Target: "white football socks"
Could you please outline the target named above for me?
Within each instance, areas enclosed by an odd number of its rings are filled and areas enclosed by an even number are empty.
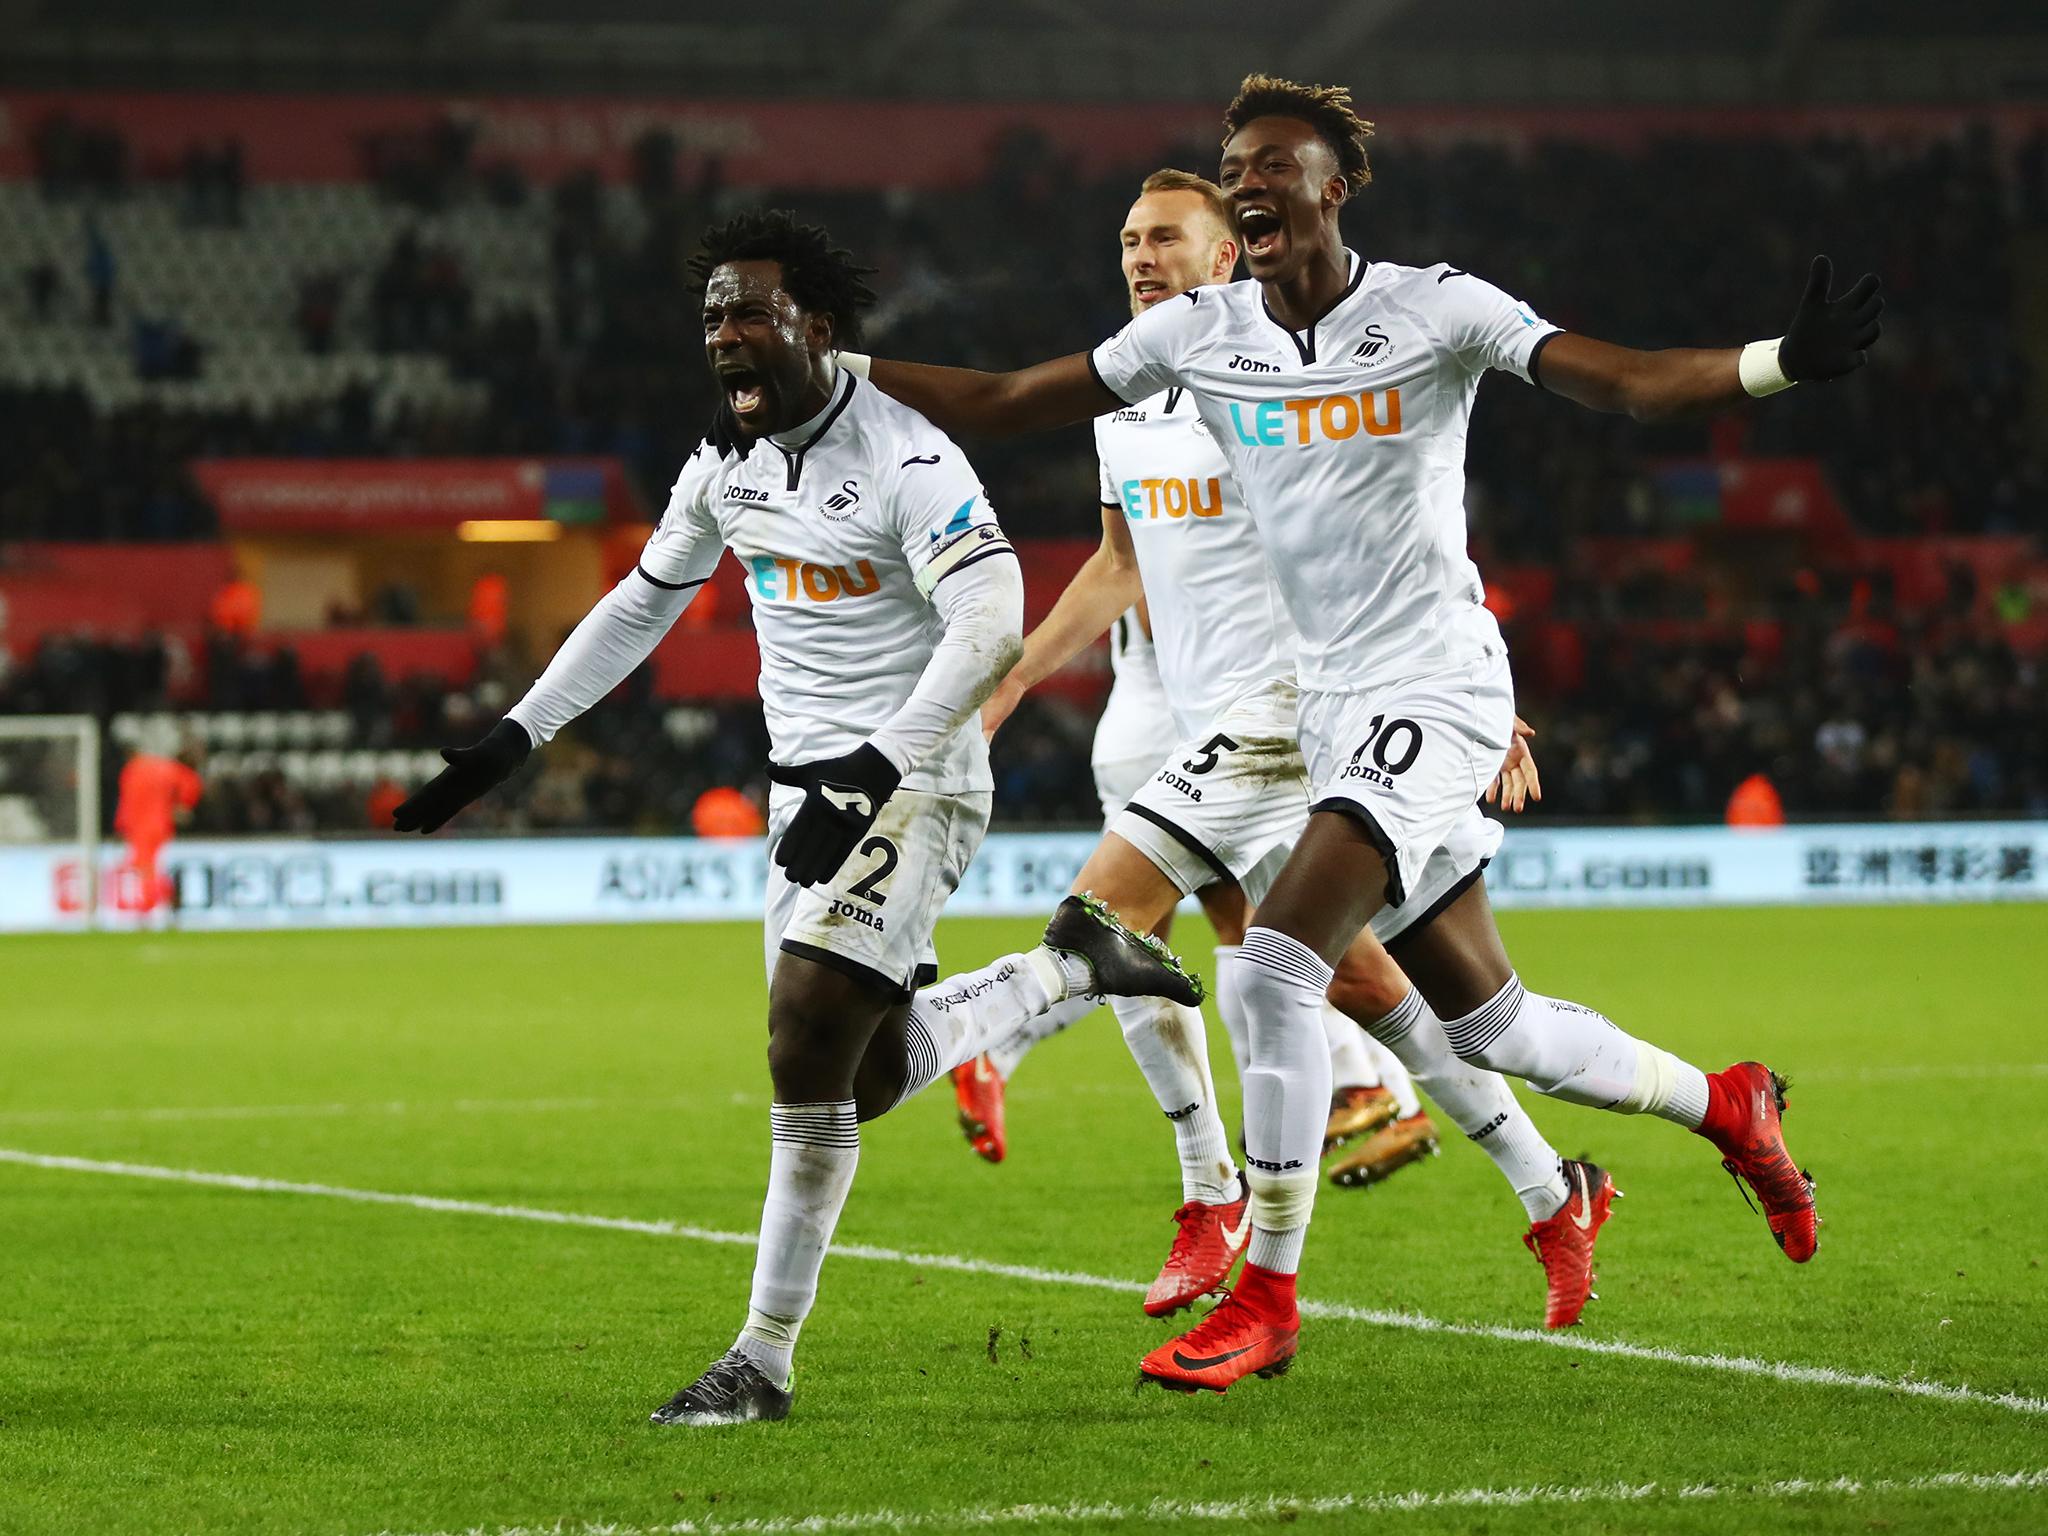
[[[907,1063],[905,1083],[891,1108],[900,1105],[942,1076],[1012,1034],[1066,997],[1066,978],[1057,965],[1049,963],[1050,952],[1042,948],[1004,956],[979,970],[947,977],[915,993],[905,1029]]]
[[[1240,1083],[1249,1064],[1249,1029],[1242,996],[1238,986],[1236,960],[1239,946],[1218,944],[1214,948],[1214,1000],[1230,1044]]]
[[[1346,1015],[1332,1005],[1326,1003],[1323,1013],[1323,1024],[1331,1062],[1333,1093],[1352,1087],[1375,1087],[1381,1084],[1382,1078],[1366,1048],[1364,1031]]]
[[[1012,1076],[1026,1055],[1037,1045],[1091,1014],[1099,1005],[1098,1000],[1090,996],[1071,997],[1029,1020],[1017,1029],[985,1048],[995,1072],[1006,1081]]]
[[[1357,1032],[1382,1086],[1394,1095],[1397,1103],[1397,1113],[1400,1118],[1409,1118],[1421,1112],[1421,1103],[1409,1071],[1396,1055],[1368,1032],[1359,1027]]]
[[[1706,1115],[1709,1091],[1702,1071],[1653,1045],[1626,1034],[1597,1010],[1528,992],[1514,975],[1492,999],[1461,1019],[1446,1021],[1444,1028],[1454,1050],[1468,1062],[1524,1079],[1534,1091],[1570,1102],[1630,1114],[1647,1112],[1696,1130]]]
[[[1279,931],[1255,925],[1239,948],[1233,968],[1248,1020],[1250,1065],[1244,1074],[1245,1134],[1254,1231],[1249,1259],[1263,1268],[1292,1274],[1298,1267],[1302,1241],[1313,1210],[1330,1095],[1330,1059],[1322,1018],[1333,970],[1312,949]]]
[[[835,1102],[771,1106],[771,1163],[751,1292],[749,1319],[734,1346],[779,1385],[789,1381],[797,1335],[815,1300],[820,1267],[851,1187],[859,1156],[860,1136],[853,1100]]]
[[[1174,1127],[1181,1169],[1184,1200],[1220,1205],[1237,1198],[1237,1168],[1216,1106],[1213,1079],[1208,1065],[1206,1031],[1201,1011],[1165,999],[1116,997],[1110,1000],[1128,1047],[1163,1112]]]
[[[1444,1028],[1417,990],[1411,989],[1401,1003],[1381,1019],[1368,1026],[1370,1033],[1398,1059],[1447,1116],[1495,1162],[1534,1221],[1554,1214],[1569,1196],[1558,1155],[1542,1136],[1500,1075],[1462,1061],[1452,1050]]]

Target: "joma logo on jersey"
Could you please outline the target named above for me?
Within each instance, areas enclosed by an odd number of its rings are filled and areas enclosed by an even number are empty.
[[[848,479],[842,483],[841,490],[830,496],[821,504],[820,511],[828,520],[843,521],[851,517],[857,509],[861,499],[856,480]]]
[[[1233,356],[1227,366],[1230,370],[1256,373],[1277,373],[1281,370],[1277,365],[1251,358],[1239,354]]]
[[[1370,437],[1391,436],[1401,433],[1400,390],[1396,389],[1253,403],[1230,402],[1230,416],[1239,442],[1249,446],[1304,446],[1320,441],[1343,441],[1363,432]]]
[[[860,559],[851,570],[845,565],[830,566],[771,556],[755,556],[746,558],[755,595],[764,601],[830,603],[845,597],[858,597],[879,592],[880,581],[869,559]]]
[[[1222,513],[1220,479],[1195,480],[1169,477],[1125,480],[1120,487],[1124,510],[1130,520],[1195,517],[1216,517]]]
[[[726,488],[725,500],[752,503],[767,503],[771,498],[765,490],[744,486],[733,486]]]

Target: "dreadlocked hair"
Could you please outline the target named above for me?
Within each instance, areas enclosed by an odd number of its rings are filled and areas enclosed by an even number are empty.
[[[1356,114],[1348,87],[1307,85],[1283,78],[1254,73],[1245,77],[1236,96],[1224,113],[1225,142],[1251,121],[1266,116],[1290,117],[1310,126],[1331,152],[1350,192],[1356,193],[1372,181],[1364,142],[1373,135],[1373,125]]]
[[[708,230],[686,265],[696,290],[702,292],[715,268],[730,262],[760,259],[777,261],[781,269],[781,287],[808,313],[825,315],[831,320],[835,345],[844,348],[860,341],[861,312],[876,304],[876,296],[865,281],[876,269],[859,265],[846,249],[835,247],[824,228],[801,223],[787,209],[745,211]]]

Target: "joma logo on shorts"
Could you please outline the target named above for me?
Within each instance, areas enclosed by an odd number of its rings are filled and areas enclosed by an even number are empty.
[[[881,916],[842,899],[833,899],[829,909],[832,916],[852,920],[880,932],[885,930],[885,921]]]

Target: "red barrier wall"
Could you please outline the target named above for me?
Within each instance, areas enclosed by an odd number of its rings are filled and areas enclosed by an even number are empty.
[[[1142,163],[1172,144],[1216,142],[1221,100],[1147,104],[790,102],[403,95],[295,95],[0,91],[0,179],[31,175],[36,126],[56,111],[119,129],[142,176],[172,176],[194,141],[240,138],[251,179],[331,181],[363,178],[366,146],[375,135],[425,137],[447,117],[475,125],[475,164],[508,160],[547,180],[587,164],[614,180],[625,176],[631,145],[652,126],[673,132],[686,161],[717,156],[729,181],[794,188],[945,186],[973,179],[986,167],[990,147],[1008,130],[1029,127],[1090,175]],[[1948,108],[1710,109],[1508,109],[1395,106],[1374,112],[1382,139],[1437,143],[1478,138],[1515,144],[1546,135],[1634,146],[1657,134],[1853,133],[1916,140],[1954,133],[1965,119],[1986,122],[2002,135],[2018,138],[2048,119],[2048,107],[2001,106],[1968,116]]]

